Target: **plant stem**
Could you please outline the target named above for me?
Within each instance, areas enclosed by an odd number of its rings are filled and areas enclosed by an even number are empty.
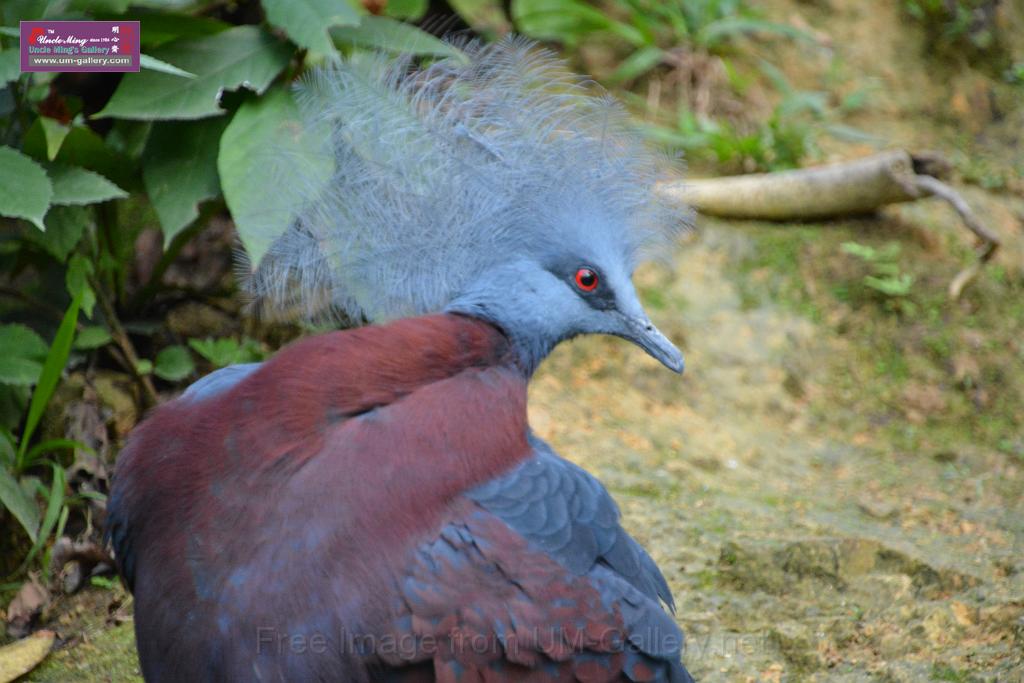
[[[30,306],[47,311],[53,315],[58,321],[62,319],[64,312],[60,309],[52,304],[13,287],[0,285],[0,296],[6,296],[21,301]]]
[[[104,290],[97,286],[97,282],[91,282],[92,286],[95,292],[97,300],[103,310],[112,338],[126,361],[127,369],[134,377],[142,389],[145,407],[151,407],[158,403],[158,397],[150,377],[140,372],[138,368],[139,358],[112,305]]]
[[[154,269],[151,276],[144,286],[132,297],[127,307],[130,312],[137,313],[146,305],[161,288],[163,275],[176,259],[182,249],[207,223],[214,211],[210,210],[201,214],[191,225],[174,237],[164,252]]]

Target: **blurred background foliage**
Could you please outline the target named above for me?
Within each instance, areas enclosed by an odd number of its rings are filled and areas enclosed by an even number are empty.
[[[273,206],[287,201],[288,188],[265,151],[310,143],[295,136],[297,112],[291,85],[305,70],[339,55],[366,49],[412,52],[426,57],[449,54],[452,48],[412,23],[426,15],[427,0],[360,3],[346,0],[265,0],[261,2],[191,2],[187,0],[12,0],[0,4],[0,274],[0,521],[3,529],[1,574],[23,571],[41,557],[50,538],[91,528],[93,514],[102,510],[114,440],[120,439],[142,411],[201,372],[233,363],[258,360],[281,341],[237,322],[231,261],[237,238],[275,227]],[[141,20],[143,68],[138,74],[20,74],[18,21],[41,19]],[[103,406],[97,412],[67,416],[68,396],[75,405]],[[250,239],[248,249],[257,259],[260,246]],[[78,420],[68,439],[67,419]]]
[[[834,40],[795,14],[769,19],[757,3],[740,0],[513,0],[503,3],[474,0],[79,0],[6,0],[0,4],[0,395],[0,575],[14,578],[36,566],[47,572],[51,538],[90,535],[99,523],[116,448],[145,410],[215,367],[258,360],[303,331],[297,325],[261,323],[243,315],[231,262],[240,240],[254,259],[267,247],[255,239],[284,218],[272,210],[295,192],[261,156],[267,149],[317,144],[294,134],[297,113],[291,86],[306,70],[340,54],[369,49],[414,52],[428,59],[453,50],[435,36],[456,29],[489,38],[512,30],[551,44],[625,101],[654,143],[684,154],[695,173],[714,175],[793,168],[892,144],[892,131],[861,125],[869,108],[882,108],[891,96],[877,80],[861,78],[834,51]],[[913,270],[906,252],[888,238],[862,243],[844,232],[817,259],[819,275],[833,280],[824,295],[811,290],[792,295],[794,284],[763,272],[798,273],[798,244],[771,233],[759,260],[742,267],[776,284],[746,290],[752,306],[767,291],[819,319],[828,319],[827,305],[877,312],[885,320],[950,321],[941,283]],[[1024,58],[1001,21],[995,0],[903,0],[899,14],[924,32],[925,58],[939,70],[965,64],[989,77],[992,111],[1003,111],[1024,92]],[[143,70],[136,74],[20,74],[17,21],[35,19],[126,19],[142,21]],[[949,122],[950,150],[963,180],[981,187],[1021,195],[1022,160],[974,153],[958,142],[959,121]],[[1020,274],[997,265],[987,286],[1004,299],[1020,295]],[[1015,402],[990,436],[1024,459],[1024,444],[999,431],[1014,423]],[[828,2],[806,2],[815,11],[828,12]],[[987,309],[960,317],[1007,315]]]

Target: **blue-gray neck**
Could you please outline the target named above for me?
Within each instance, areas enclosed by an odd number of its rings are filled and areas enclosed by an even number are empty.
[[[484,274],[445,308],[446,312],[460,313],[486,321],[501,329],[510,339],[520,367],[527,376],[531,375],[557,344],[579,333],[580,326],[578,306],[583,306],[557,277],[534,261],[522,260],[504,264]]]
[[[510,341],[516,365],[528,379],[559,342],[563,341],[569,337],[535,333],[535,329],[527,333],[482,302],[472,303],[458,301],[446,308],[446,312],[469,316],[489,323],[500,329]]]

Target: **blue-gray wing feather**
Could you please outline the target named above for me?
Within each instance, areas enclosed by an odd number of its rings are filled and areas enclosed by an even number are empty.
[[[664,576],[647,552],[621,527],[619,508],[598,480],[581,468],[561,458],[543,441],[531,436],[534,456],[511,471],[468,492],[468,497],[495,515],[577,575],[587,574],[596,565],[605,565],[646,596],[664,602],[674,613],[674,601]]]
[[[247,363],[228,366],[212,372],[189,386],[182,395],[181,398],[189,400],[201,401],[228,390],[260,368],[263,363]]]

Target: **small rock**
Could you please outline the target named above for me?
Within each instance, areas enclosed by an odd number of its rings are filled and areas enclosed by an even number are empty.
[[[691,464],[703,470],[710,472],[714,472],[720,470],[722,466],[721,461],[715,458],[709,457],[695,457],[690,460]]]
[[[782,384],[784,390],[792,397],[799,400],[806,397],[806,389],[802,380],[797,372],[787,368],[785,377]]]
[[[878,553],[881,547],[878,542],[865,539],[854,538],[852,539],[842,539],[839,543],[837,550],[839,562],[839,574],[841,578],[848,581],[852,577],[864,575],[874,570]]]
[[[859,635],[857,627],[855,623],[849,619],[837,619],[828,627],[829,635],[838,647],[843,648],[856,641]]]
[[[884,501],[872,499],[865,496],[859,499],[856,506],[865,514],[876,519],[886,520],[894,518],[897,515],[898,509],[894,504]]]
[[[238,321],[221,310],[200,302],[190,301],[176,307],[167,314],[167,325],[171,332],[183,338],[199,338],[231,336],[238,331]]]
[[[887,633],[881,637],[878,643],[878,652],[881,657],[886,660],[892,660],[897,658],[906,653],[908,649],[906,637],[897,633]]]
[[[786,589],[788,582],[784,570],[774,562],[771,553],[756,549],[745,547],[733,542],[726,542],[721,549],[718,564],[721,575],[726,581],[743,590],[748,591],[760,590],[768,593],[779,594]]]
[[[832,544],[825,541],[799,541],[787,545],[781,552],[777,559],[787,573],[793,574],[800,578],[808,577],[821,579],[833,585],[841,584],[838,574],[838,557]]]
[[[791,621],[777,623],[771,630],[771,638],[785,658],[795,667],[804,671],[811,671],[822,668],[824,664],[823,658],[817,649],[817,641],[812,628],[799,622]]]
[[[955,619],[959,625],[965,627],[977,624],[978,613],[977,609],[971,607],[960,601],[954,601],[950,603],[950,608]]]
[[[135,426],[139,417],[137,395],[137,388],[132,378],[127,374],[109,371],[99,370],[92,381],[92,385],[101,403],[112,411],[112,419],[115,432],[118,437],[123,437]]]
[[[963,630],[949,609],[945,606],[940,606],[929,613],[922,621],[920,625],[927,639],[935,646],[941,646],[946,645],[954,641]]]

